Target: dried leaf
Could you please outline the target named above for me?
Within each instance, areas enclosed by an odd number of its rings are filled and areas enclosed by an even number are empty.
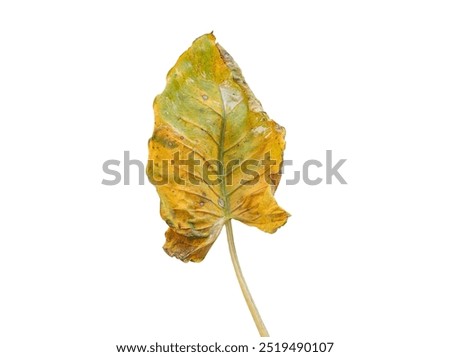
[[[282,159],[285,146],[285,130],[268,117],[243,78],[241,71],[230,55],[216,42],[213,34],[206,34],[195,40],[190,48],[182,54],[173,68],[169,71],[165,90],[155,98],[154,105],[155,121],[154,132],[149,142],[149,162],[147,166],[147,175],[156,188],[161,200],[161,215],[168,225],[164,249],[168,254],[184,261],[198,262],[202,260],[220,233],[225,222],[231,218],[272,233],[285,224],[289,214],[277,205],[273,195],[280,180]]]

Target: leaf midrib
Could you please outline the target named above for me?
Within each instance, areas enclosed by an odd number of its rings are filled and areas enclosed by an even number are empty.
[[[221,198],[223,202],[224,206],[223,208],[225,219],[230,219],[230,210],[227,192],[224,177],[224,156],[225,152],[224,147],[225,136],[226,126],[226,115],[224,99],[219,84],[218,89],[220,94],[221,106],[222,113],[221,114],[221,127],[219,140],[218,155],[218,160],[220,164],[218,169],[221,180],[220,185],[222,196]]]

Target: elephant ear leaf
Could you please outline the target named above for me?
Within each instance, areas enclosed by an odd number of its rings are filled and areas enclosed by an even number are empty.
[[[151,182],[155,185],[161,201],[160,214],[169,227],[167,231],[164,249],[168,254],[184,261],[201,262],[227,222],[234,219],[267,232],[272,233],[286,223],[289,214],[278,205],[273,195],[280,181],[286,130],[269,118],[243,78],[241,70],[230,55],[217,43],[213,34],[206,34],[195,40],[190,48],[182,54],[167,76],[166,88],[154,101],[155,122],[153,135],[149,141],[149,159],[147,167],[147,174]]]

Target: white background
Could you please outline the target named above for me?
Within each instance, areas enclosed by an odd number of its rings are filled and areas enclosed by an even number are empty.
[[[246,79],[270,116],[287,129],[285,158],[295,161],[285,176],[290,177],[307,159],[325,160],[325,150],[332,149],[335,159],[348,159],[340,171],[349,184],[287,186],[283,180],[276,196],[279,204],[293,215],[274,236],[234,222],[237,249],[246,279],[274,341],[334,341],[333,356],[450,356],[449,227],[450,11],[445,1],[307,1],[229,1],[224,2],[202,1],[2,1],[0,7],[0,126],[1,171],[0,202],[0,356],[116,356],[115,344],[186,342],[246,343],[257,346],[260,341],[236,281],[228,253],[224,231],[202,264],[185,264],[167,256],[161,248],[166,226],[159,216],[159,199],[151,184],[138,185],[137,167],[132,167],[131,185],[102,186],[102,163],[109,159],[123,160],[124,150],[129,150],[132,158],[147,161],[147,141],[153,129],[152,100],[164,87],[166,73],[196,37],[213,30],[217,38],[241,66]],[[321,168],[311,174],[324,175]]]

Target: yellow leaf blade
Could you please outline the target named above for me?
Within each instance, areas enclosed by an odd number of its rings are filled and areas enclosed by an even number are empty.
[[[147,167],[147,174],[156,187],[161,200],[161,215],[170,227],[166,234],[165,252],[184,261],[201,261],[217,237],[226,221],[232,218],[271,233],[286,223],[289,214],[277,205],[273,195],[279,182],[285,144],[285,130],[268,117],[243,78],[241,71],[229,54],[216,41],[211,33],[198,38],[187,51],[182,54],[173,68],[169,71],[165,90],[154,101],[155,127],[153,135],[149,142],[149,163]],[[192,166],[187,166],[189,160],[197,163]]]

